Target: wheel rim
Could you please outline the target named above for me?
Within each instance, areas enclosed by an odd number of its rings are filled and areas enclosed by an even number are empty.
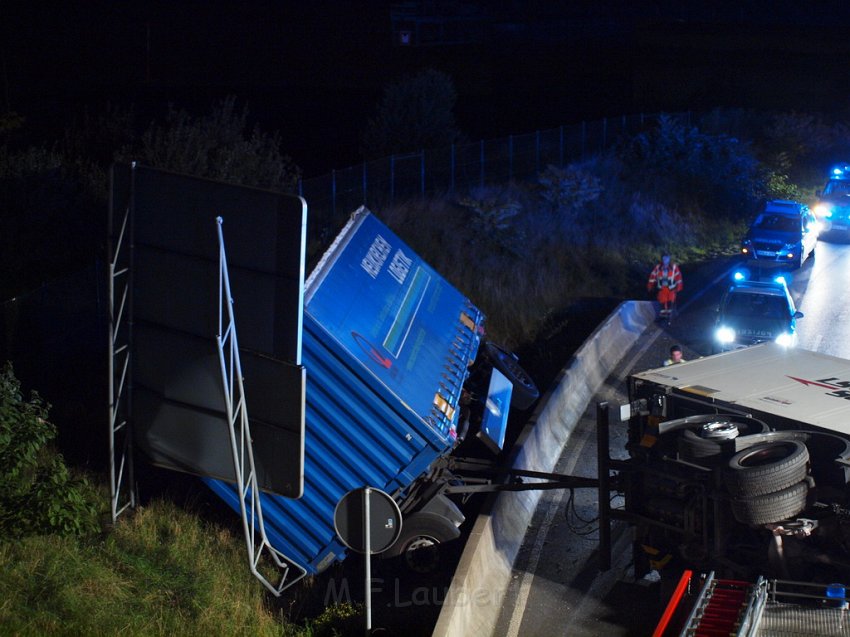
[[[713,440],[730,440],[736,438],[739,434],[738,426],[735,423],[727,421],[713,421],[713,422],[702,424],[699,434],[701,438]]]

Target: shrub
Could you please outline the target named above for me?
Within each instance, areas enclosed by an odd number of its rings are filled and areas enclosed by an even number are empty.
[[[792,175],[798,179],[814,178],[819,182],[824,181],[825,170],[830,163],[845,161],[850,151],[850,129],[845,122],[828,123],[819,114],[790,112],[775,114],[769,118],[761,134],[761,144],[765,160],[773,169]],[[813,168],[818,172],[814,175],[810,173]]]
[[[394,84],[387,86],[375,117],[369,121],[362,137],[362,153],[368,159],[382,157],[397,153],[448,146],[461,139],[453,113],[457,95],[451,76],[433,69],[426,69],[411,77],[407,77]]]
[[[636,136],[621,149],[621,155],[637,190],[648,190],[659,201],[671,207],[733,219],[743,210],[752,209],[765,194],[765,187],[761,177],[759,163],[748,144],[726,135],[708,135],[669,116],[661,116],[658,126]]]
[[[62,457],[51,445],[57,434],[55,426],[47,420],[49,407],[34,391],[28,401],[22,397],[19,381],[15,378],[11,363],[7,362],[0,378],[0,538],[17,538],[33,534],[51,533],[85,535],[98,530],[98,511],[94,489],[86,478],[72,476]]]
[[[289,157],[281,154],[279,134],[268,135],[255,126],[249,133],[247,129],[248,106],[236,113],[236,99],[231,96],[216,104],[209,116],[194,118],[185,111],[170,107],[163,125],[153,122],[143,135],[139,144],[125,147],[117,154],[118,159],[124,161],[136,160],[154,167],[185,174],[244,185],[288,192],[295,191],[301,171]]]
[[[602,191],[601,179],[578,165],[572,164],[565,167],[560,167],[549,165],[537,178],[538,183],[541,187],[542,198],[558,212],[565,211],[573,212],[581,209],[587,204],[598,199]]]
[[[365,621],[363,608],[359,605],[348,603],[342,603],[327,607],[319,616],[307,623],[307,633],[312,637],[339,637],[358,634],[362,632]]]

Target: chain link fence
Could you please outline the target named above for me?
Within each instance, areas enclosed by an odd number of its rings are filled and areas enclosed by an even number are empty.
[[[533,178],[551,164],[561,165],[596,154],[612,146],[620,138],[638,133],[657,121],[661,114],[650,114],[636,114],[585,122],[491,140],[486,140],[392,156],[337,170],[325,175],[300,181],[297,192],[306,199],[309,211],[308,232],[312,241],[326,239],[361,204],[375,211],[411,198],[466,193],[478,187]],[[677,114],[672,116],[690,121],[690,114]]]

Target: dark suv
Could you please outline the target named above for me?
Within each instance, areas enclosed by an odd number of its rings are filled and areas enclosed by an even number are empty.
[[[764,341],[773,340],[782,345],[788,347],[797,344],[796,320],[804,315],[797,310],[783,278],[779,277],[772,281],[758,281],[736,280],[723,295],[718,310],[713,337],[713,351],[716,352],[740,348]]]
[[[767,201],[763,210],[752,223],[742,242],[742,254],[749,260],[750,265],[765,266],[787,265],[793,268],[801,267],[806,258],[814,253],[819,234],[819,225],[815,216],[806,205],[797,202],[784,200]]]
[[[815,214],[822,226],[822,231],[829,236],[837,236],[850,237],[850,165],[842,165],[832,169],[830,177],[823,190],[814,209]]]

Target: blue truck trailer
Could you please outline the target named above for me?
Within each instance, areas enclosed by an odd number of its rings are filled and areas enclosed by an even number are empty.
[[[476,436],[496,452],[503,446],[510,405],[528,408],[538,396],[538,390],[513,355],[485,339],[484,313],[411,250],[404,242],[364,207],[353,214],[304,284],[303,363],[306,373],[303,495],[298,500],[268,493],[260,495],[266,533],[273,547],[309,574],[319,573],[345,557],[346,550],[334,528],[334,509],[348,491],[368,485],[392,495],[404,517],[399,539],[386,553],[415,559],[417,550],[457,538],[465,515],[445,493],[447,485],[462,479],[450,470],[447,459],[465,436]],[[240,510],[239,490],[231,481],[203,478],[210,488],[236,511]],[[233,289],[235,304],[239,303],[239,289]]]
[[[307,205],[301,197],[175,174],[136,164],[113,166],[109,221],[109,401],[110,489],[113,520],[137,502],[134,454],[139,451],[151,465],[196,475],[242,516],[251,570],[276,595],[295,581],[286,573],[316,574],[345,557],[346,550],[335,528],[335,508],[348,492],[369,487],[391,495],[402,514],[398,539],[384,554],[431,560],[429,547],[458,537],[464,515],[449,495],[474,492],[485,483],[516,486],[485,450],[498,453],[504,444],[509,408],[528,409],[539,393],[514,356],[486,339],[484,313],[365,208],[356,210],[305,281]],[[267,550],[284,575],[279,585],[271,585],[257,569],[258,556]],[[486,455],[484,459],[459,458],[465,438]]]

